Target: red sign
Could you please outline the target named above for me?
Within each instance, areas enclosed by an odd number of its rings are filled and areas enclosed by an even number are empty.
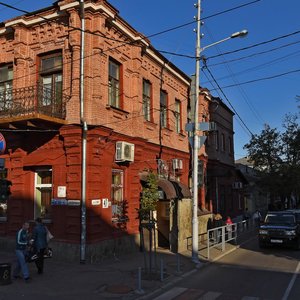
[[[6,142],[4,137],[0,132],[0,154],[3,154],[5,152],[6,146]]]

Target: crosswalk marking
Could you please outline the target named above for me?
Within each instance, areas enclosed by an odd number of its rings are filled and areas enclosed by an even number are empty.
[[[211,291],[204,294],[204,295],[197,299],[200,300],[214,300],[218,298],[221,294],[222,293],[217,292],[213,292]]]
[[[178,287],[174,287],[174,288],[155,298],[152,300],[168,300],[175,299],[173,298],[181,294],[188,289],[186,288]]]
[[[199,289],[190,289],[182,287],[173,287],[171,290],[167,291],[152,300],[209,300],[226,299],[253,300],[260,300],[260,298],[258,297],[246,296],[236,296],[232,295],[224,294],[220,292],[212,291],[206,291]]]

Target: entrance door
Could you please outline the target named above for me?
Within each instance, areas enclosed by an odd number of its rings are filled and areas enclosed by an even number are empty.
[[[35,175],[35,195],[34,212],[34,216],[35,218],[40,217],[44,219],[51,219],[51,210],[52,210],[51,206],[52,190],[52,170],[50,169],[39,169],[41,170],[36,170]]]

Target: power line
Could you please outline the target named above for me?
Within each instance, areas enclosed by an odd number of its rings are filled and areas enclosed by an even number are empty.
[[[292,36],[300,33],[300,30],[284,35],[268,40],[262,42],[249,46],[238,49],[231,51],[230,51],[216,55],[208,57],[206,57],[207,60],[216,58],[222,56],[230,54],[235,53],[246,50],[256,47],[273,42],[278,40]]]
[[[218,87],[218,88],[229,104],[232,109],[244,126],[250,134],[252,137],[253,135],[253,133],[251,131],[242,119],[236,110],[233,106],[228,98],[225,94],[222,89],[219,85],[215,78],[207,66],[205,66],[205,68],[209,73],[215,83]]]
[[[251,80],[239,83],[240,85],[252,83],[261,81],[268,80],[284,76],[294,73],[300,72],[300,69],[295,69],[297,70],[293,70],[278,74],[277,74],[270,76],[265,77]],[[233,84],[231,85],[223,86],[222,89],[233,87],[237,86],[235,85],[237,84]],[[210,90],[212,91],[216,90],[214,89]]]
[[[278,47],[273,48],[268,50],[255,53],[245,56],[229,60],[225,60],[225,61],[219,63],[209,64],[210,67],[219,66],[217,65],[222,65],[225,63],[229,63],[246,59],[254,57],[260,55],[272,52],[278,50],[300,43],[300,41],[296,41],[296,42],[289,43]]]

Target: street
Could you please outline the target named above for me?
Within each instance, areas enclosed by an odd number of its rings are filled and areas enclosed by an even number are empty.
[[[300,266],[299,260],[300,252],[292,249],[277,248],[259,249],[256,238],[253,238],[242,245],[239,249],[200,269],[195,273],[189,277],[183,279],[170,289],[151,299],[160,300],[174,299],[179,300],[187,299],[224,300],[258,300],[262,299],[275,300],[279,299],[286,300],[293,300],[300,299],[300,279],[298,275]]]

